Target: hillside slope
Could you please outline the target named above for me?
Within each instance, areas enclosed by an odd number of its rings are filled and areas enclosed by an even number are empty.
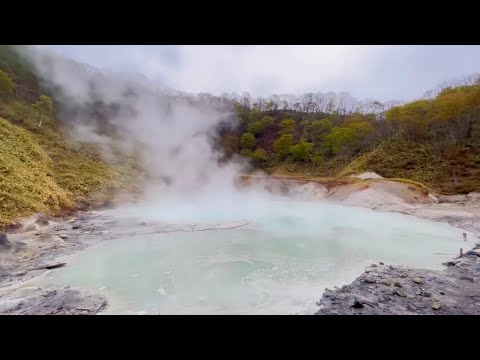
[[[35,132],[29,130],[28,122],[22,122],[18,125],[11,124],[17,122],[0,118],[0,227],[7,226],[13,219],[39,211],[54,214],[62,210],[68,209],[78,202],[97,204],[109,201],[117,191],[129,188],[136,173],[129,164],[118,165],[108,164],[101,160],[97,153],[84,145],[67,141],[54,130],[46,127],[35,129]],[[0,110],[5,108],[0,102]]]
[[[47,212],[54,212],[72,205],[68,193],[56,183],[53,174],[54,165],[51,159],[44,150],[27,131],[11,124],[4,119],[0,118],[0,226],[5,226],[13,219],[19,215],[42,211]]]

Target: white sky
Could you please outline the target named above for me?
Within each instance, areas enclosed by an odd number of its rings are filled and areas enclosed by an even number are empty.
[[[250,46],[212,46],[102,45],[43,45],[64,55],[100,68],[138,73],[176,89],[191,92],[209,92],[216,95],[225,92],[242,93],[246,90],[255,96],[267,96],[272,94],[339,91],[347,91],[357,98],[371,98],[381,100],[407,100],[418,97],[442,82],[474,73],[480,72],[480,46],[474,45],[425,45],[403,46],[398,45],[382,46],[339,45],[265,46],[260,45]]]

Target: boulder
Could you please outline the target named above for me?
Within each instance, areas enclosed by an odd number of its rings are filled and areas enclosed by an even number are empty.
[[[12,246],[12,245],[8,239],[6,234],[4,234],[0,233],[0,250],[7,250],[11,248]]]
[[[38,219],[35,222],[35,224],[41,226],[41,227],[45,227],[49,225],[49,221],[46,218],[42,217]]]
[[[438,301],[434,301],[431,306],[433,308],[431,309],[437,310],[441,308],[441,306],[439,302]]]
[[[423,284],[424,281],[420,278],[419,277],[415,277],[411,280],[415,283],[418,284]]]

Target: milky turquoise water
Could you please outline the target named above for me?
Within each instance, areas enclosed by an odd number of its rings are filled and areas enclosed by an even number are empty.
[[[253,202],[243,201],[223,203],[219,200],[208,205],[192,202],[178,203],[174,206],[162,207],[151,205],[99,213],[106,218],[116,218],[128,225],[111,228],[110,234],[119,239],[103,242],[69,258],[67,266],[47,274],[41,281],[61,285],[77,286],[105,292],[109,297],[109,306],[106,313],[119,314],[282,314],[313,313],[325,287],[341,286],[352,281],[371,263],[381,261],[386,263],[429,268],[441,268],[441,263],[452,256],[435,253],[456,254],[460,247],[465,247],[461,230],[445,224],[425,221],[401,214],[375,212],[371,210],[317,202],[279,201]],[[189,232],[157,233],[160,223],[178,224],[176,229],[192,229],[185,224],[226,224],[245,220],[249,224],[240,228]],[[143,221],[148,225],[133,225],[124,219]]]

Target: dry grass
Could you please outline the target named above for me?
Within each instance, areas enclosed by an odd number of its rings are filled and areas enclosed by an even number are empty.
[[[0,228],[6,226],[15,218],[29,215],[36,212],[42,212],[54,214],[62,210],[70,208],[75,202],[102,203],[111,200],[119,190],[133,190],[134,179],[138,176],[138,171],[134,169],[134,163],[130,158],[116,164],[108,164],[99,157],[99,153],[92,145],[74,143],[56,124],[52,117],[45,117],[42,126],[38,127],[38,114],[29,105],[15,101],[7,102],[3,100],[0,104],[0,139]]]
[[[11,220],[19,215],[27,215],[37,211],[52,212],[58,211],[72,205],[71,200],[67,192],[56,183],[54,177],[54,165],[51,159],[42,148],[27,131],[11,124],[0,117],[0,227],[8,224]]]

